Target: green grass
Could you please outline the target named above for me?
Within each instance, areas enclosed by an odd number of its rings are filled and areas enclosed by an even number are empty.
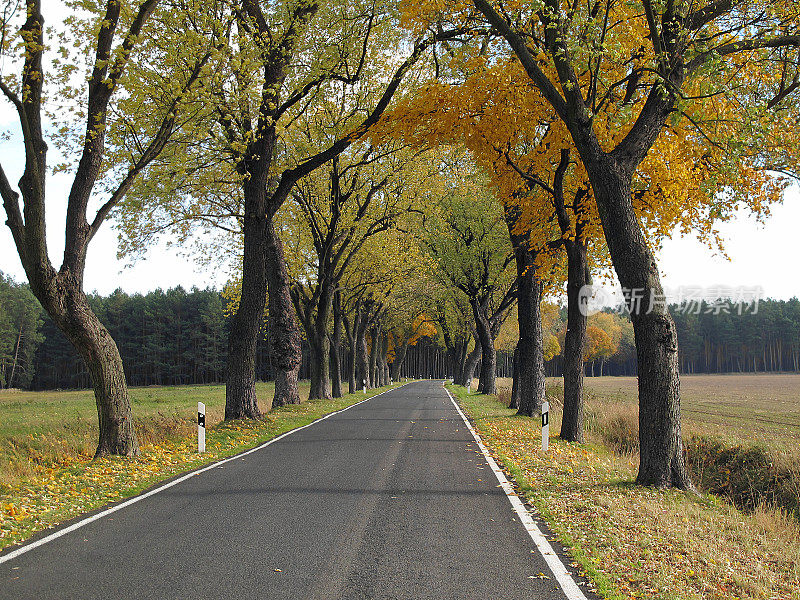
[[[92,390],[30,392],[13,390],[0,392],[0,491],[45,469],[54,468],[71,463],[77,459],[88,460],[93,456],[98,436],[97,414],[94,396]],[[191,435],[195,428],[197,402],[205,402],[207,412],[207,424],[212,425],[221,421],[224,415],[225,385],[195,385],[190,386],[130,388],[129,392],[138,435],[142,445],[157,444],[166,439],[175,439]],[[271,383],[258,382],[257,389],[258,398],[271,399],[275,389]],[[308,398],[308,381],[300,383],[301,398]]]

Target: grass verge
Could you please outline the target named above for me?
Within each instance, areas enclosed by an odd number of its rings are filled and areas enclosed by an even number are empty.
[[[647,598],[656,600],[733,599],[800,600],[800,533],[794,520],[774,511],[757,508],[747,515],[712,495],[699,496],[635,486],[635,454],[619,455],[599,444],[576,445],[556,438],[560,425],[559,410],[551,411],[550,451],[545,456],[541,451],[541,428],[538,420],[517,416],[492,396],[468,395],[463,387],[449,386],[490,450],[519,486],[520,494],[534,507],[594,583],[600,596],[611,599]]]
[[[182,424],[176,434],[165,434],[169,429],[160,428],[156,438],[150,430],[151,440],[142,444],[140,456],[134,459],[112,457],[96,460],[89,460],[69,450],[76,440],[71,436],[60,441],[67,450],[56,459],[48,462],[33,462],[35,469],[29,476],[5,485],[0,496],[0,549],[22,542],[38,532],[80,515],[100,508],[107,504],[136,494],[164,480],[263,443],[285,432],[307,424],[325,415],[342,409],[397,385],[329,400],[311,400],[298,405],[276,408],[257,421],[219,422],[208,427],[206,435],[206,453],[198,455],[196,449],[196,424],[190,424],[191,433],[187,435]],[[196,402],[180,410],[196,411]],[[60,438],[56,429],[51,437]]]

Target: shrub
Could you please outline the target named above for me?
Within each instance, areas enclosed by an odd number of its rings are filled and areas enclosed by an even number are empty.
[[[728,446],[717,440],[694,435],[687,444],[688,463],[696,484],[706,491],[729,498],[740,509],[751,511],[762,505],[778,507],[800,519],[800,466],[795,459],[788,458],[782,461],[767,449],[757,446]]]

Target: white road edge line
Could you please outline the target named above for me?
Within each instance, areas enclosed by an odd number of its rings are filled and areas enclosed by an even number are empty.
[[[161,486],[131,498],[121,503],[52,533],[40,539],[23,546],[5,555],[0,556],[0,564],[7,562],[36,548],[83,527],[106,516],[138,502],[221,465],[243,457],[262,449],[294,433],[318,423],[328,418],[341,413],[381,395],[404,386],[411,382],[407,382],[364,399],[345,408],[326,415],[310,423],[286,432],[253,448],[210,464],[204,467],[180,477]]]
[[[564,564],[540,530],[527,509],[516,493],[503,472],[489,453],[478,434],[449,391],[444,388],[455,408],[472,434],[481,451],[526,530],[546,562],[568,600],[588,600],[574,580]]]

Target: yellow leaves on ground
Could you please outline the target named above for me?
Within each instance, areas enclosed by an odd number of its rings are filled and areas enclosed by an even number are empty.
[[[768,519],[761,515],[747,515],[711,497],[697,497],[676,491],[665,491],[631,485],[636,475],[636,456],[613,455],[602,448],[562,442],[557,437],[559,414],[552,411],[550,450],[546,455],[541,452],[541,430],[538,420],[519,417],[491,397],[463,394],[460,387],[452,386],[490,451],[515,479],[521,496],[534,506],[576,560],[589,575],[605,598],[691,599],[730,600],[736,599],[787,600],[800,598],[800,548],[796,524],[776,526],[775,517]]]

